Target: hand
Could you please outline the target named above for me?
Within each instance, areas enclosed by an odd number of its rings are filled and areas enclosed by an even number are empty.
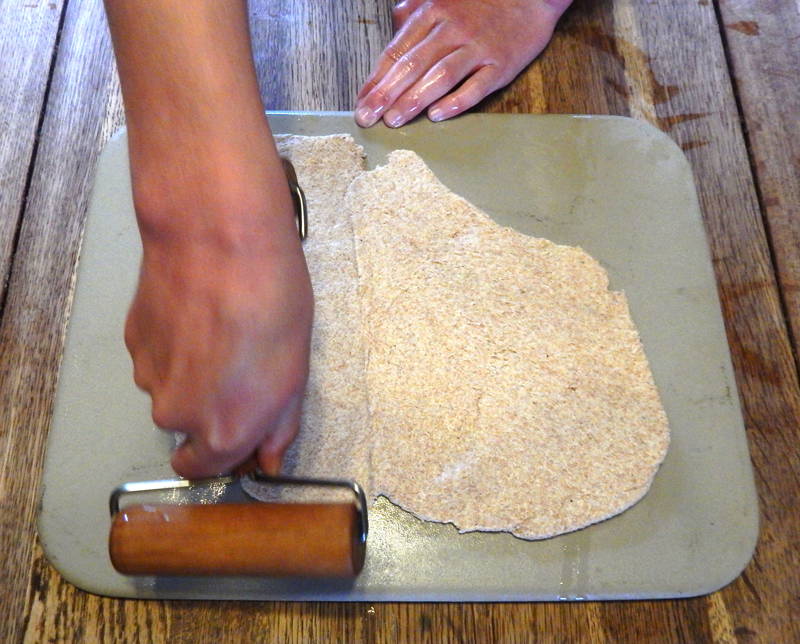
[[[450,118],[472,107],[489,94],[506,85],[545,48],[551,37],[556,23],[572,0],[403,0],[392,10],[396,34],[378,60],[375,68],[357,97],[356,120],[361,127],[369,127],[382,118],[389,127],[400,127],[430,105],[427,116],[435,122]]]
[[[158,427],[187,433],[187,441],[175,451],[171,463],[176,472],[192,479],[229,471],[256,452],[259,464],[265,472],[277,474],[283,453],[297,433],[308,366],[310,331],[313,305],[309,276],[296,232],[290,198],[282,173],[270,182],[263,162],[238,164],[227,158],[187,172],[185,158],[204,159],[203,155],[185,155],[181,180],[173,182],[168,197],[152,197],[161,190],[141,189],[136,202],[144,250],[138,288],[126,322],[125,340],[133,359],[135,383],[151,395],[153,418]],[[227,169],[224,183],[216,183],[213,167]],[[172,166],[167,163],[160,166],[161,178]]]
[[[188,3],[171,0],[105,0],[124,98],[134,201],[144,251],[137,291],[126,322],[125,337],[133,360],[135,382],[151,395],[155,424],[187,433],[187,441],[173,453],[172,468],[191,479],[231,470],[255,453],[262,470],[276,474],[284,451],[297,432],[307,372],[313,302],[309,278],[295,225],[289,192],[260,97],[249,38],[246,0],[194,0]]]

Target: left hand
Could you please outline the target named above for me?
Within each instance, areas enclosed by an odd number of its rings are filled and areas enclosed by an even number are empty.
[[[457,115],[473,106],[489,94],[506,85],[546,47],[557,21],[573,0],[403,0],[392,10],[396,34],[379,58],[375,68],[357,97],[356,120],[361,127],[369,127],[382,118],[389,127],[400,127],[430,105],[427,116],[435,122]]]

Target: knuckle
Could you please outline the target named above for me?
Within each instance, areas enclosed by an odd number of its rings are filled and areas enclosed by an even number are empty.
[[[512,82],[516,78],[516,74],[505,74],[498,77],[491,82],[487,88],[487,94],[494,92],[504,87]]]
[[[462,110],[466,110],[471,108],[481,101],[485,97],[489,94],[488,88],[486,89],[479,87],[472,87],[461,96],[459,100],[459,108]]]
[[[148,233],[159,230],[164,217],[168,212],[169,199],[167,190],[163,185],[163,178],[157,175],[138,173],[132,192],[132,198],[135,211],[137,215],[137,221],[142,231]]]
[[[503,64],[502,52],[498,52],[490,46],[482,44],[478,44],[473,47],[474,57],[478,64],[485,67],[498,68]]]
[[[395,44],[392,44],[387,47],[385,51],[385,55],[394,63],[398,62],[406,53],[405,49]]]
[[[124,333],[124,343],[129,353],[133,354],[134,349],[135,345],[135,336],[133,331],[130,325],[126,325]]]
[[[149,391],[150,381],[145,375],[141,367],[134,365],[134,369],[133,378],[135,385],[140,389],[145,391]]]
[[[497,66],[489,66],[493,68],[493,72],[487,79],[485,86],[486,94],[497,90],[512,82],[517,77],[517,72],[513,69],[502,69]]]
[[[470,32],[466,27],[458,23],[448,23],[446,26],[448,39],[453,42],[462,45],[470,43],[475,44],[475,34]]]
[[[428,14],[432,16],[441,15],[446,13],[446,8],[443,7],[441,0],[426,0],[417,8],[417,13],[421,16]]]
[[[486,38],[480,26],[471,24],[462,20],[452,19],[442,25],[446,30],[447,38],[453,42],[462,45],[468,45],[478,46],[485,42]]]
[[[422,62],[418,54],[411,53],[406,53],[397,60],[397,63],[400,67],[403,74],[412,74],[420,70],[422,66]]]
[[[208,429],[204,437],[204,442],[209,453],[218,459],[224,459],[232,454],[236,451],[236,443],[235,438],[230,432],[226,431],[221,426],[216,426]]]
[[[131,313],[129,313],[126,319],[124,330],[124,338],[125,346],[132,355],[137,345],[137,339],[136,326],[133,320]]]
[[[159,427],[165,429],[178,429],[180,424],[178,416],[174,411],[172,406],[161,396],[157,395],[153,395],[152,400],[152,418],[154,423]]]
[[[362,92],[364,97],[368,96],[374,89],[378,83],[378,78],[369,78],[364,84]]]
[[[181,405],[182,396],[176,396],[171,388],[159,383],[150,383],[149,391],[152,403],[152,419],[158,427],[168,430],[187,431],[187,426],[192,417],[186,413],[187,409]]]
[[[385,105],[391,100],[391,96],[389,92],[382,85],[378,85],[372,92],[370,98],[370,103],[376,107],[378,106]]]
[[[436,78],[437,82],[448,87],[452,87],[460,80],[457,76],[453,68],[447,65],[442,65],[438,71],[437,69]]]
[[[403,100],[402,104],[398,103],[397,108],[408,117],[415,115],[422,109],[423,105],[421,98],[418,96],[413,96]]]

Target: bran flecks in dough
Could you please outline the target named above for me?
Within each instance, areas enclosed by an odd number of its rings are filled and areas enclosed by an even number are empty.
[[[390,154],[387,166],[360,175],[348,189],[347,202],[356,235],[356,242],[373,445],[373,494],[381,494],[421,518],[454,523],[461,530],[505,530],[525,538],[541,538],[577,529],[621,512],[644,496],[667,449],[669,427],[623,294],[609,291],[606,272],[580,248],[558,245],[502,227],[441,184],[415,153],[401,150]]]
[[[344,196],[348,186],[363,169],[363,151],[349,136],[336,135],[327,137],[277,136],[279,153],[292,162],[305,195],[309,214],[309,234],[303,246],[314,292],[314,325],[312,333],[309,380],[305,397],[300,434],[285,456],[283,470],[286,475],[353,479],[366,486],[369,481],[369,421],[367,408],[363,345],[360,336],[360,312],[357,294],[357,277],[351,220],[344,207]],[[281,491],[281,497],[293,499],[319,497],[319,490],[288,490]],[[272,493],[246,482],[247,489],[260,497],[269,497]]]
[[[394,151],[387,165],[370,172],[361,171],[361,150],[348,136],[281,138],[281,151],[292,159],[309,202],[311,236],[304,246],[316,299],[310,379],[300,436],[287,457],[286,472],[293,474],[354,478],[365,485],[371,498],[382,495],[422,519],[453,523],[461,530],[507,531],[534,540],[574,530],[622,512],[645,494],[667,449],[669,434],[666,418],[623,294],[609,291],[607,275],[599,264],[579,248],[558,245],[505,228],[442,185],[414,152]]]

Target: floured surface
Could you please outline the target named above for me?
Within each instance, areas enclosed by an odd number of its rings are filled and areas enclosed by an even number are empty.
[[[351,222],[344,208],[344,197],[348,186],[363,167],[362,151],[348,135],[325,137],[278,137],[279,153],[291,161],[299,177],[311,215],[310,234],[303,246],[313,286],[315,305],[309,376],[301,433],[284,458],[284,473],[298,476],[316,476],[353,479],[365,486],[369,480],[369,421],[367,408],[363,345],[360,338],[360,314],[357,293],[357,274]]]
[[[310,380],[301,433],[286,460],[287,473],[353,478],[365,485],[371,497],[381,494],[421,518],[454,523],[461,530],[506,530],[524,538],[541,538],[583,527],[624,510],[645,494],[666,451],[669,434],[665,416],[623,295],[609,291],[606,273],[586,252],[505,229],[440,184],[415,153],[392,152],[388,165],[371,172],[360,172],[360,149],[346,137],[291,138],[280,141],[281,151],[292,160],[309,202],[310,235],[305,247],[316,303]]]

